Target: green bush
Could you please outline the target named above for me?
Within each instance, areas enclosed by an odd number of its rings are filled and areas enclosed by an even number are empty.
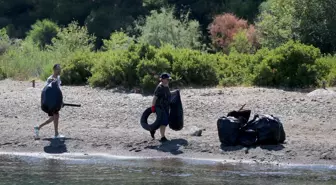
[[[16,79],[23,80],[27,80],[33,77],[39,77],[44,71],[46,66],[56,62],[57,59],[52,52],[42,51],[30,40],[26,40],[10,47],[3,56],[0,62],[1,65],[6,72],[7,76]]]
[[[41,21],[39,19],[33,26],[32,24],[32,28],[29,32],[27,36],[27,38],[32,40],[35,43],[42,49],[44,49],[46,45],[50,45],[53,38],[56,36],[59,29],[58,25],[55,23],[49,20],[46,19]]]
[[[2,80],[6,78],[6,75],[1,66],[0,69],[0,80]]]
[[[62,71],[63,71],[61,76],[62,84],[67,85],[79,85],[87,83],[88,79],[92,76],[91,71],[92,66],[93,68],[93,64],[92,62],[94,55],[94,53],[81,52],[76,52],[76,53],[70,56],[64,61],[62,63]]]
[[[9,36],[8,37],[7,32],[5,28],[1,28],[3,29],[0,29],[0,55],[4,54],[9,48],[11,44]]]
[[[134,44],[134,39],[130,37],[126,34],[123,32],[115,32],[110,35],[110,39],[107,40],[103,39],[103,45],[102,49],[106,51],[109,50],[119,50],[117,49],[127,50],[130,46]]]
[[[328,86],[336,86],[336,56],[328,55],[327,56],[317,59],[317,68],[319,73],[322,78],[321,80],[326,81]]]
[[[290,41],[285,44],[273,50],[269,54],[261,63],[257,68],[258,73],[255,79],[254,78],[254,83],[258,85],[269,86],[297,87],[301,87],[314,86],[318,84],[319,78],[321,78],[317,70],[317,66],[316,61],[321,55],[319,49],[312,46],[308,46],[303,44],[292,41]]]
[[[190,48],[199,49],[202,45],[200,41],[202,34],[200,30],[200,26],[198,21],[194,20],[189,20],[188,14],[181,14],[180,19],[177,19],[174,15],[174,8],[161,8],[160,11],[154,10],[150,12],[150,15],[146,16],[144,24],[136,23],[136,28],[141,32],[141,36],[139,37],[139,41],[150,44],[154,46],[159,47],[163,44],[168,43],[173,45],[178,48]]]
[[[218,85],[218,80],[216,72],[215,61],[212,60],[211,55],[203,53],[199,51],[187,49],[177,49],[173,52],[174,54],[174,60],[172,66],[172,72],[177,75],[181,76],[183,84],[186,85],[209,86]]]
[[[253,58],[252,59],[253,55],[236,53],[237,52],[231,52],[229,56],[220,57],[218,65],[218,77],[220,81],[218,85],[225,86],[247,85],[248,85],[252,84],[253,74],[252,72],[254,68],[254,66],[252,62]]]
[[[136,71],[137,65],[139,61],[139,57],[132,52],[123,51],[112,51],[102,52],[97,55],[94,60],[94,66],[92,70],[92,77],[88,79],[91,85],[97,87],[97,86],[104,87],[113,87],[122,86],[130,88],[138,84],[138,80]]]
[[[167,59],[158,57],[159,56],[155,56],[155,58],[151,60],[146,60],[148,59],[141,60],[137,67],[137,73],[140,80],[140,84],[143,89],[145,93],[152,91],[153,91],[158,82],[158,75],[163,72],[170,72],[171,68],[169,61]]]

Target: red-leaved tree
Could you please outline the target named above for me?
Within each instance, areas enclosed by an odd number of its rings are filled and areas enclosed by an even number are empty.
[[[235,34],[242,30],[246,31],[247,37],[249,41],[252,45],[256,45],[257,43],[256,34],[255,29],[253,25],[249,25],[246,20],[237,18],[236,16],[230,13],[224,13],[226,14],[218,15],[216,16],[213,21],[209,26],[209,31],[213,46],[218,49],[222,49],[223,50],[227,49],[230,44],[233,40]]]

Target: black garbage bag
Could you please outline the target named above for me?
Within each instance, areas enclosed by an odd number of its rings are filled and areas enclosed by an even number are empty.
[[[249,127],[256,131],[257,137],[257,143],[260,144],[265,144],[274,145],[285,142],[286,136],[283,126],[283,125],[280,120],[276,117],[272,115],[255,115],[254,119],[249,123]]]
[[[184,124],[184,122],[183,109],[179,90],[176,90],[171,92],[171,100],[170,107],[169,122],[169,126],[172,130],[177,131],[181,130],[183,128]]]
[[[247,123],[249,120],[251,114],[251,110],[240,110],[238,111],[232,111],[227,114],[227,117],[232,116],[230,117],[234,117],[238,119],[243,123]]]
[[[253,146],[257,144],[257,132],[255,130],[251,129],[246,129],[242,128],[239,135],[238,142],[241,145],[246,147]]]
[[[241,129],[242,124],[239,119],[230,116],[228,117],[222,117],[217,120],[217,124],[218,134],[220,141],[223,146],[234,146],[238,144],[238,140],[240,132],[240,127]]]
[[[56,81],[52,81],[52,82],[46,85],[43,89],[41,95],[41,108],[44,112],[48,113],[58,111],[62,108],[63,102],[63,97],[62,92],[58,85],[58,82]]]

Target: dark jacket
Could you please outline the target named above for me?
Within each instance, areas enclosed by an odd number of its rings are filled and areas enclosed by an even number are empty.
[[[170,103],[171,95],[169,87],[164,86],[160,83],[156,88],[154,94],[157,98],[155,106],[159,107],[163,109],[167,112],[169,112]]]

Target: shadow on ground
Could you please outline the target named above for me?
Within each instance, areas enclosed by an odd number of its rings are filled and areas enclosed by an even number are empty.
[[[47,141],[51,142],[50,143],[49,145],[44,147],[44,152],[51,154],[59,154],[67,152],[67,147],[65,143],[66,140],[72,140],[72,138],[45,138],[42,140]]]
[[[184,139],[172,139],[172,140],[162,143],[161,144],[161,145],[146,146],[145,149],[154,149],[163,152],[168,152],[174,155],[178,155],[183,153],[184,152],[180,150],[181,146],[185,146],[188,145],[188,141]]]
[[[225,152],[236,151],[241,150],[245,148],[248,150],[250,149],[254,149],[258,147],[260,147],[262,149],[270,151],[279,151],[284,149],[285,147],[281,144],[277,145],[261,145],[245,147],[240,145],[236,146],[225,146],[221,145],[220,147],[223,152]]]

